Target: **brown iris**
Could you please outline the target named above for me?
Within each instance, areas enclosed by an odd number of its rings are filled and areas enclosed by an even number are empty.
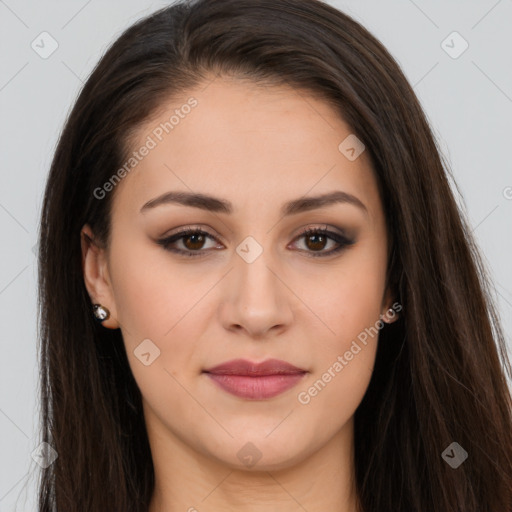
[[[198,233],[194,233],[183,237],[183,243],[187,249],[192,250],[196,250],[201,249],[205,241],[205,236],[202,234]],[[186,243],[186,241],[192,239],[196,240],[190,244]]]
[[[309,249],[316,250],[321,250],[325,248],[326,236],[323,234],[319,233],[316,233],[306,236],[306,244]],[[310,240],[314,240],[311,245],[310,243],[309,245]]]

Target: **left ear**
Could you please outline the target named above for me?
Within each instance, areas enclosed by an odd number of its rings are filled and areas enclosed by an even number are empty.
[[[380,318],[386,323],[390,324],[396,321],[399,317],[399,312],[402,308],[397,301],[393,302],[393,295],[390,289],[388,288],[385,293],[381,308],[381,314]]]

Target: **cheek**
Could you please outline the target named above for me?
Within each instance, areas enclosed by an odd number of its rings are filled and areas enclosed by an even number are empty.
[[[154,396],[157,401],[161,389],[166,389],[168,393],[175,389],[177,381],[181,382],[184,374],[191,366],[190,361],[193,353],[195,332],[198,328],[197,315],[203,313],[199,299],[204,292],[194,287],[188,288],[180,281],[180,274],[171,270],[171,265],[167,263],[165,254],[160,254],[160,250],[132,244],[129,251],[121,245],[116,246],[112,244],[112,266],[115,271],[112,275],[117,312],[128,359],[133,374],[144,396]]]
[[[311,375],[297,391],[296,401],[308,417],[317,419],[327,431],[334,431],[347,422],[357,409],[367,389],[372,376],[377,347],[379,330],[374,328],[375,320],[371,322],[365,322],[369,315],[364,315],[359,311],[354,309],[353,313],[359,315],[355,318],[344,315],[346,322],[340,321],[338,325],[337,334],[331,341],[323,340],[324,345],[321,350],[316,351],[314,370]]]
[[[173,272],[163,249],[155,246],[154,242],[133,237],[122,238],[122,233],[117,240],[113,239],[111,254],[112,280],[118,317],[121,324],[127,332],[139,336],[149,337],[153,336],[159,337],[172,326],[173,312],[177,310],[177,304],[181,301],[188,290],[179,285],[179,277]]]
[[[123,270],[124,284],[119,286],[120,300],[120,314],[124,322],[121,329],[129,364],[134,378],[145,401],[149,403],[153,411],[157,411],[165,416],[165,411],[180,409],[186,401],[190,399],[183,386],[197,375],[197,364],[194,360],[194,354],[197,349],[195,343],[201,329],[198,322],[198,315],[205,314],[198,303],[201,294],[187,294],[185,290],[174,282],[176,279],[162,269],[148,265],[143,268],[127,262]]]
[[[306,382],[298,389],[297,400],[310,414],[318,415],[333,428],[347,420],[353,415],[365,393],[371,378],[375,361],[379,332],[383,325],[380,318],[385,279],[385,261],[380,260],[378,246],[374,252],[360,253],[344,260],[342,268],[330,275],[328,286],[322,295],[319,287],[314,287],[315,293],[311,299],[314,306],[313,311],[325,324],[315,346],[315,357],[314,372]]]
[[[312,305],[311,309],[324,323],[322,339],[327,342],[324,346],[331,355],[333,351],[344,351],[349,349],[350,343],[360,335],[364,339],[364,333],[366,329],[374,326],[382,312],[382,302],[385,284],[385,263],[377,257],[367,257],[362,253],[355,254],[344,260],[340,268],[324,276],[321,286],[310,281],[310,294],[309,299]],[[377,247],[375,253],[379,252]]]

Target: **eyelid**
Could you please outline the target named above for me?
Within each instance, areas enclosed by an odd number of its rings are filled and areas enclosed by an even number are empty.
[[[318,224],[313,226],[307,226],[300,229],[298,233],[294,237],[294,241],[298,237],[303,235],[308,232],[313,231],[333,232],[339,236],[345,238],[348,242],[352,238],[346,231],[340,228],[325,223],[323,224]]]

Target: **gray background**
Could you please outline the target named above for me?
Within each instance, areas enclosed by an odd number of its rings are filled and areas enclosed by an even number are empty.
[[[0,156],[0,218],[1,240],[0,294],[1,341],[0,364],[0,512],[36,510],[35,463],[30,455],[38,444],[38,394],[36,282],[37,271],[34,251],[44,185],[59,132],[83,82],[109,44],[131,23],[170,2],[118,1],[34,1],[0,0],[0,33],[2,65],[0,69]],[[510,264],[512,223],[512,176],[510,159],[512,111],[512,0],[435,0],[351,1],[329,1],[358,20],[380,39],[399,62],[423,105],[462,195],[458,200],[468,217],[495,285],[495,294],[512,354],[512,269]],[[41,52],[50,49],[50,39],[40,40],[45,30],[58,44],[58,49],[45,60],[30,46],[34,40]],[[458,58],[451,58],[463,49],[462,40],[450,35],[456,30],[470,46]]]

